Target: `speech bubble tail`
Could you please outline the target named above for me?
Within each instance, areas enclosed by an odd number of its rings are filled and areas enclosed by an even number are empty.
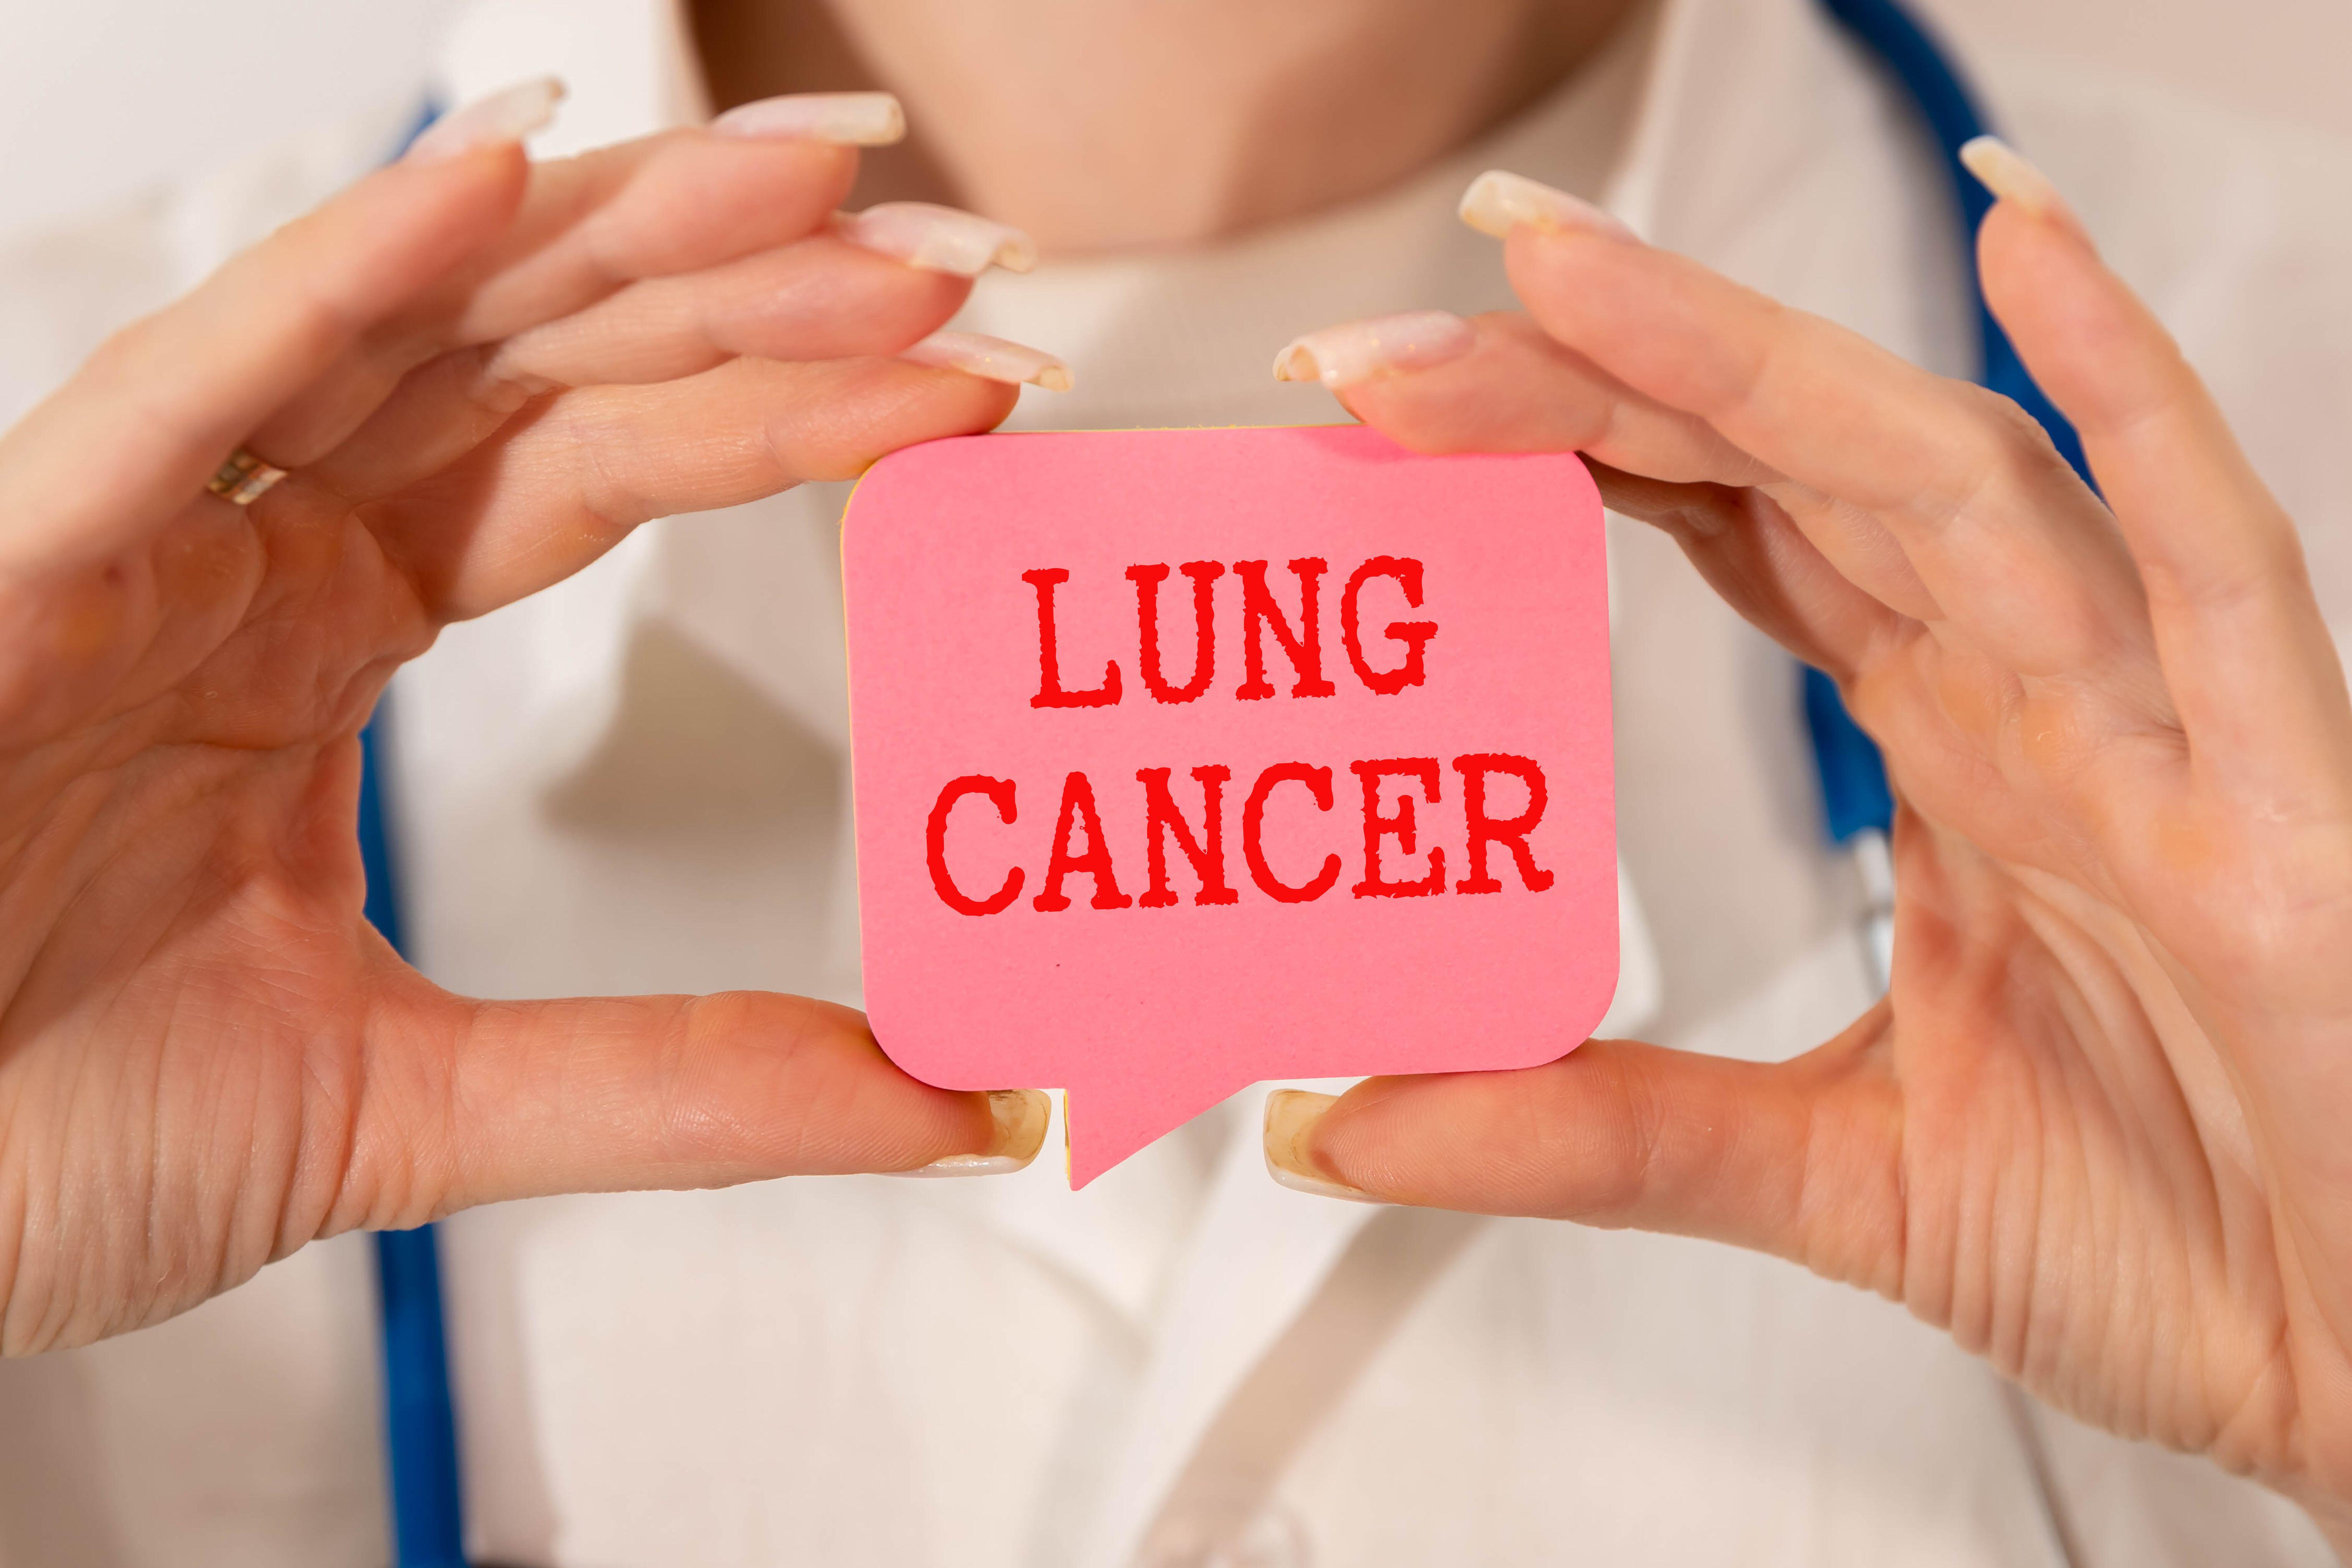
[[[1078,1190],[1158,1139],[1219,1102],[1225,1095],[1217,1092],[1198,1103],[1172,1103],[1167,1097],[1154,1099],[1121,1090],[1128,1087],[1115,1082],[1066,1089],[1063,1100],[1066,1170],[1071,1190]]]

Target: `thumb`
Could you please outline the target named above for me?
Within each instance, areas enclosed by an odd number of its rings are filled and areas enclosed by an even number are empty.
[[[1788,1063],[1757,1065],[1630,1042],[1596,1040],[1548,1065],[1522,1070],[1368,1079],[1337,1099],[1286,1090],[1269,1104],[1266,1129],[1268,1164],[1284,1184],[1405,1205],[1566,1219],[1610,1228],[1632,1227],[1701,1237],[1780,1255],[1836,1279],[1895,1295],[1900,1287],[1903,1238],[1900,1100],[1879,1047],[1885,1016],[1877,1011],[1819,1050]]]
[[[486,1202],[570,1192],[713,1187],[783,1175],[908,1171],[951,1160],[940,1173],[989,1173],[1025,1167],[1044,1142],[1051,1102],[1041,1090],[993,1094],[938,1089],[908,1077],[882,1053],[860,1012],[825,1003],[770,994],[730,994],[484,1003],[450,998],[370,1031],[367,1104],[357,1124],[345,1205],[354,1225],[399,1226]]]

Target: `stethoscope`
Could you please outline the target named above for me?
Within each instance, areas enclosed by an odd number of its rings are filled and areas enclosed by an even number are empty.
[[[396,1568],[465,1568],[459,1459],[446,1342],[436,1232],[429,1226],[376,1235],[388,1470]],[[1978,280],[1973,238],[1992,198],[1958,162],[1958,149],[1988,129],[1970,89],[1951,59],[1896,0],[1822,0],[1826,9],[1887,68],[1925,119],[1939,147],[1961,213],[1965,272],[1975,301],[1980,353],[1979,384],[2011,398],[2037,419],[2077,472],[2090,478],[2076,434],[2032,380],[1986,304]],[[1892,950],[1893,879],[1889,847],[1895,805],[1880,752],[1847,714],[1833,684],[1818,670],[1802,670],[1802,706],[1819,780],[1824,825],[1832,842],[1853,855],[1865,891],[1867,910],[1860,938],[1879,989],[1885,987]],[[367,880],[366,916],[395,948],[405,951],[379,753],[382,715],[363,733],[359,834]],[[428,110],[410,134],[420,133],[435,116]]]

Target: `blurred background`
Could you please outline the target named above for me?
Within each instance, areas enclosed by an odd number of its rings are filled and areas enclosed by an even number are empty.
[[[208,167],[269,145],[289,131],[411,96],[429,70],[440,32],[467,0],[0,0],[0,233],[37,228],[175,174]],[[1919,0],[1959,44],[1972,50],[2024,48],[2159,78],[2208,100],[2352,136],[2352,94],[2344,89],[2345,63],[2352,58],[2352,5],[2344,0]]]

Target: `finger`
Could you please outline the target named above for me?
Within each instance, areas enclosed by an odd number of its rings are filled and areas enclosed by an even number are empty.
[[[263,418],[313,381],[366,331],[415,298],[504,228],[522,194],[526,168],[520,148],[510,143],[438,162],[400,164],[378,173],[234,260],[184,300],[116,335],[68,383],[0,440],[0,571],[62,568],[107,555],[178,512]]]
[[[1878,1048],[1884,1015],[1873,1013],[1832,1044],[1787,1064],[1753,1064],[1617,1041],[1593,1041],[1550,1065],[1517,1071],[1366,1079],[1286,1142],[1271,1111],[1269,1153],[1278,1169],[1295,1148],[1326,1178],[1380,1201],[1486,1213],[1549,1217],[1708,1237],[1790,1258],[1829,1277],[1899,1295],[1903,1258],[1900,1098]]]
[[[1753,487],[1769,498],[1756,515],[1786,521],[1796,506],[1834,542],[1827,552],[1813,547],[1848,583],[1899,615],[1935,619],[1941,611],[1893,536],[1870,518],[1795,484],[1694,414],[1665,406],[1610,374],[1521,313],[1494,313],[1462,325],[1472,336],[1466,352],[1430,364],[1387,365],[1334,388],[1354,413],[1407,445],[1422,450],[1580,450],[1628,476],[1688,486]],[[1286,353],[1318,352],[1327,339],[1337,338],[1341,366],[1350,358],[1347,340],[1378,334],[1382,323],[1370,321],[1307,335]],[[1722,509],[1675,507],[1665,515],[1692,521],[1731,515]]]
[[[495,345],[445,353],[412,371],[377,410],[336,449],[302,467],[302,480],[354,504],[373,500],[450,466],[492,436],[531,399],[568,387],[680,380],[740,355],[777,361],[897,355],[949,320],[969,292],[969,280],[919,270],[826,237],[817,237],[714,270],[635,285],[587,310]]]
[[[1748,485],[1780,477],[1695,416],[1668,408],[1632,390],[1557,340],[1524,313],[1496,311],[1464,321],[1467,343],[1433,364],[1352,363],[1345,343],[1331,344],[1329,337],[1378,327],[1363,322],[1300,339],[1287,353],[1307,353],[1307,366],[1285,365],[1285,374],[1297,375],[1318,370],[1317,356],[1331,361],[1322,379],[1352,412],[1403,444],[1422,451],[1607,451],[1617,466],[1667,481]]]
[[[1731,608],[1797,657],[1852,688],[1920,636],[1917,625],[1855,585],[1832,564],[1770,497],[1759,489],[1704,483],[1671,484],[1589,462],[1607,507],[1657,527],[1674,538],[1702,575]]]
[[[2002,721],[2000,704],[1963,694],[1986,683],[1980,673],[1954,668],[1964,662],[1935,646],[1927,629],[1863,591],[1828,561],[1764,489],[1664,482],[1590,463],[1607,505],[1667,531],[1727,605],[1801,659],[1832,675],[1851,711],[1862,717],[1898,764],[1937,759],[1927,767],[1896,766],[1914,803],[1943,805],[1955,794],[1979,804],[1985,800],[1987,740]],[[1917,701],[1921,690],[1933,691],[1937,700]]]
[[[436,616],[449,620],[481,614],[571,575],[652,518],[743,504],[804,481],[854,478],[887,452],[917,442],[991,429],[1012,410],[1016,388],[959,372],[878,358],[798,363],[737,359],[695,377],[648,386],[596,387],[560,395],[524,413],[457,468],[361,512]]]
[[[530,330],[500,345],[488,370],[490,374],[552,385],[657,382],[690,375],[736,355],[774,360],[818,360],[895,353],[945,323],[970,295],[969,279],[918,268],[824,234],[716,268],[634,284],[585,310]]]
[[[1922,371],[1842,327],[1778,304],[1685,259],[1632,240],[1583,229],[1542,233],[1522,226],[1507,242],[1513,284],[1543,329],[1611,375],[1667,407],[1696,415],[1789,481],[1774,494],[1839,569],[1870,587],[1876,531],[1890,534],[1933,599],[1933,608],[1900,607],[2025,675],[2073,675],[2146,660],[2146,613],[2132,564],[2106,510],[2065,465],[2037,424],[2006,398]]]
[[[286,407],[253,433],[253,446],[284,468],[308,464],[343,441],[413,369],[443,352],[499,341],[585,308],[634,282],[714,267],[798,240],[824,226],[856,177],[856,150],[803,139],[760,139],[679,130],[532,167],[527,192],[510,224],[478,256],[348,347],[298,405]]]
[[[2340,664],[2312,590],[2296,528],[2254,472],[2208,391],[2161,323],[2101,261],[2084,232],[2039,174],[2003,149],[1971,161],[1999,181],[1997,204],[1979,237],[1987,298],[2038,382],[2075,425],[2145,582],[2158,655],[2199,761],[2245,781],[2277,781],[2286,761],[2305,789],[2352,774],[2352,712]]]
[[[951,1160],[950,1172],[986,1173],[1025,1166],[1043,1142],[1050,1103],[1036,1090],[999,1096],[937,1089],[908,1077],[880,1052],[861,1014],[828,1004],[766,994],[509,1003],[430,1000],[417,1011],[379,1020],[371,1035],[367,1100],[359,1119],[341,1226],[409,1224],[473,1205],[560,1192],[706,1187],[785,1175],[906,1171]]]
[[[1769,497],[1751,488],[1779,477],[1694,416],[1663,407],[1610,378],[1521,314],[1496,312],[1466,322],[1469,346],[1442,363],[1350,379],[1334,388],[1352,413],[1402,444],[1420,451],[1584,451],[1609,506],[1668,531],[1733,607],[1802,658],[1844,679],[1864,658],[1874,638],[1895,635],[1903,617],[1837,571]],[[1891,564],[1906,581],[1916,582],[1897,552]],[[1906,591],[1881,584],[1885,598],[1904,599]],[[1312,352],[1321,333],[1299,341]]]

